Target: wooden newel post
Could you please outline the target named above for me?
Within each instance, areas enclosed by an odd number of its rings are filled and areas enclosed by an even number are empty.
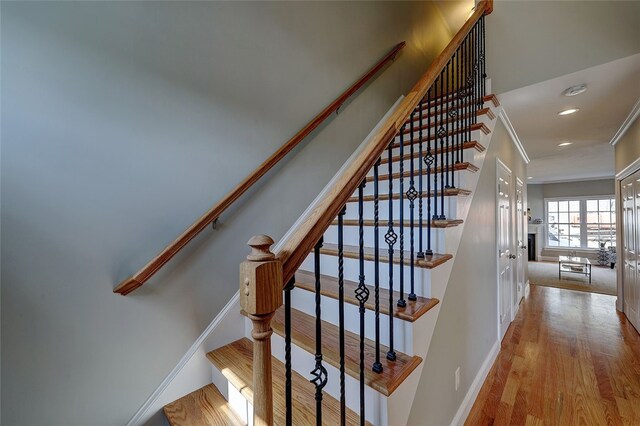
[[[247,243],[251,248],[251,252],[240,266],[240,300],[241,306],[253,323],[252,337],[253,341],[253,396],[254,426],[273,426],[273,409],[271,355],[271,336],[273,332],[271,325],[271,320],[277,309],[283,304],[283,283],[282,264],[269,249],[274,242],[269,236],[259,235],[251,238]]]

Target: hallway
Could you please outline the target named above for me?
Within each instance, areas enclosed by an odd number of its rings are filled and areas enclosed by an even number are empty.
[[[640,336],[624,316],[615,310],[615,297],[532,285],[530,294],[522,303],[519,313],[505,336],[500,353],[483,386],[465,424],[470,425],[514,425],[521,424],[578,425],[617,425],[640,424]]]

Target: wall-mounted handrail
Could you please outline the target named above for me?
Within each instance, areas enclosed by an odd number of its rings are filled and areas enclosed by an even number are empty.
[[[441,53],[432,63],[428,69],[400,104],[396,110],[385,122],[356,159],[346,169],[333,188],[325,193],[321,199],[317,202],[313,211],[282,243],[276,255],[283,265],[283,282],[287,284],[304,260],[314,247],[348,200],[372,168],[390,142],[398,133],[411,114],[416,108],[466,37],[483,15],[491,13],[493,6],[493,0],[482,0],[476,5],[474,12]]]
[[[331,115],[335,112],[354,94],[361,88],[388,63],[394,60],[400,50],[404,49],[405,41],[399,43],[365,74],[323,110],[251,173],[221,200],[195,222],[177,238],[167,246],[146,265],[133,275],[120,283],[114,288],[114,292],[123,295],[127,295],[142,285],[173,257],[189,242],[218,218],[230,206],[312,132]]]

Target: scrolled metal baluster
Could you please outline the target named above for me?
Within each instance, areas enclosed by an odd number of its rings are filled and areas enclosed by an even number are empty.
[[[440,196],[441,200],[440,207],[440,214],[438,218],[440,220],[445,220],[444,207],[445,182],[446,170],[444,162],[444,153],[445,149],[444,145],[444,141],[447,135],[444,125],[444,112],[441,107],[440,114],[440,127],[438,130],[438,135],[440,142],[440,175],[441,173],[440,182]],[[444,69],[440,75],[440,92],[442,97],[444,93],[443,88],[444,80],[443,75]],[[437,172],[435,174],[437,177]]]
[[[409,300],[416,300],[415,289],[415,282],[414,265],[415,261],[414,232],[414,202],[418,194],[415,187],[414,172],[414,145],[412,142],[410,150],[410,177],[409,188],[406,195],[410,203],[410,283],[410,291],[408,297]],[[422,141],[422,128],[421,111],[420,109],[419,136],[419,146],[421,151]],[[411,122],[412,124],[415,118],[415,110],[411,116]],[[401,261],[400,266],[401,270],[405,268]],[[422,179],[421,173],[418,178]],[[403,249],[401,245],[401,250]]]
[[[383,367],[380,361],[380,308],[379,304],[380,300],[380,289],[379,282],[380,278],[379,269],[379,252],[380,248],[379,241],[379,184],[379,171],[380,159],[374,164],[374,200],[374,284],[375,326],[375,344],[376,348],[375,359],[372,369],[375,373],[380,373],[383,371]]]
[[[320,249],[323,244],[323,238],[321,238],[314,248],[314,264],[315,286],[315,320],[316,334],[315,339],[316,343],[315,354],[315,367],[310,374],[314,378],[310,380],[315,386],[316,416],[316,422],[317,426],[322,426],[322,409],[323,389],[326,385],[327,381],[327,371],[322,362],[322,336],[321,313],[321,290],[320,267]]]
[[[358,192],[358,203],[359,209],[358,213],[359,221],[359,280],[357,288],[355,292],[355,296],[359,303],[360,325],[360,373],[359,377],[360,395],[360,425],[365,426],[365,357],[364,353],[365,343],[365,304],[369,297],[369,291],[365,283],[364,258],[364,221],[363,192],[366,181],[364,181],[359,185]]]
[[[450,188],[450,177],[449,173],[450,169],[449,152],[448,153],[450,134],[450,122],[448,114],[452,106],[449,98],[449,94],[451,90],[449,78],[450,70],[450,66],[451,60],[445,65],[445,91],[447,94],[447,108],[445,109],[446,113],[443,117],[444,121],[445,135],[444,139],[443,154],[445,159],[444,164],[444,188]],[[440,195],[444,196],[444,192]]]
[[[392,361],[396,360],[396,354],[394,350],[393,315],[394,310],[393,297],[393,269],[394,245],[397,240],[397,235],[394,231],[393,226],[393,196],[392,159],[392,149],[393,143],[390,143],[388,150],[388,173],[389,197],[388,230],[385,236],[385,241],[388,245],[389,285],[388,283],[389,297],[389,350],[387,353],[386,358]]]
[[[403,125],[400,132],[399,169],[400,178],[399,189],[400,202],[399,203],[399,218],[398,222],[399,232],[399,261],[400,265],[399,274],[399,298],[396,303],[400,307],[406,307],[406,302],[404,299],[404,269],[402,266],[404,263],[404,144],[403,135],[407,125]],[[410,124],[410,135],[409,140],[412,147],[413,145],[413,138],[414,128],[413,115],[412,113]]]
[[[434,213],[431,219],[436,220],[438,219],[438,177],[436,172],[438,167],[437,143],[438,137],[438,125],[439,123],[438,116],[439,118],[437,102],[439,93],[439,81],[440,80],[436,79],[433,86],[434,92],[434,96],[433,98],[436,105],[434,109],[434,113],[433,117],[434,121],[434,133],[433,137],[434,141],[434,151],[433,176],[434,194],[433,192],[434,204]]]
[[[344,256],[343,252],[344,244],[344,237],[343,233],[344,227],[344,217],[346,213],[346,206],[344,206],[338,215],[338,299],[339,321],[339,356],[340,360],[339,375],[340,399],[340,422],[341,426],[346,426],[346,408],[345,357],[345,323],[344,300]]]
[[[431,207],[432,203],[431,200],[432,196],[431,191],[431,173],[434,160],[434,156],[431,149],[431,135],[430,130],[431,124],[430,116],[428,116],[427,137],[427,152],[423,160],[426,166],[427,177],[426,181],[427,185],[427,248],[422,257],[423,258],[427,255],[432,255],[431,244],[431,223],[432,219],[431,212]],[[427,93],[428,102],[430,102],[433,87],[430,87]]]
[[[423,243],[423,181],[424,179],[422,165],[422,158],[424,138],[423,131],[423,111],[421,107],[419,111],[419,123],[420,121],[418,163],[419,165],[418,174],[418,232],[419,236],[418,241],[418,252],[415,256],[420,259],[424,258]],[[430,111],[427,111],[427,134],[430,135]],[[412,301],[411,295],[414,295],[414,287],[412,284],[411,293],[408,298]],[[413,146],[412,149],[411,154],[412,168],[413,166]],[[426,94],[424,99],[427,99],[427,105],[429,105],[429,101]],[[429,142],[429,136],[427,136],[427,145]],[[412,224],[413,226],[413,219],[411,219]],[[431,195],[427,194],[427,198]],[[413,176],[413,171],[411,173]]]
[[[284,289],[285,326],[285,406],[285,421],[287,426],[292,426],[292,375],[291,352],[291,291],[293,290],[295,283],[295,276],[287,284]]]
[[[485,18],[484,14],[481,18],[481,55],[480,55],[482,74],[482,86],[481,84],[482,92],[481,105],[484,106],[484,97],[486,94],[486,76],[487,78],[486,69],[486,49],[485,26]]]

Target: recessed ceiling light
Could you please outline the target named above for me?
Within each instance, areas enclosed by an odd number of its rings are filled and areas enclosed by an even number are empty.
[[[557,113],[561,116],[568,115],[578,112],[581,109],[577,108],[569,108],[571,109],[567,109]]]
[[[564,142],[557,145],[560,147],[567,146],[572,144],[572,142]]]
[[[575,96],[584,92],[588,89],[586,84],[578,84],[580,85],[575,85],[568,88],[563,91],[563,94],[568,97]]]

